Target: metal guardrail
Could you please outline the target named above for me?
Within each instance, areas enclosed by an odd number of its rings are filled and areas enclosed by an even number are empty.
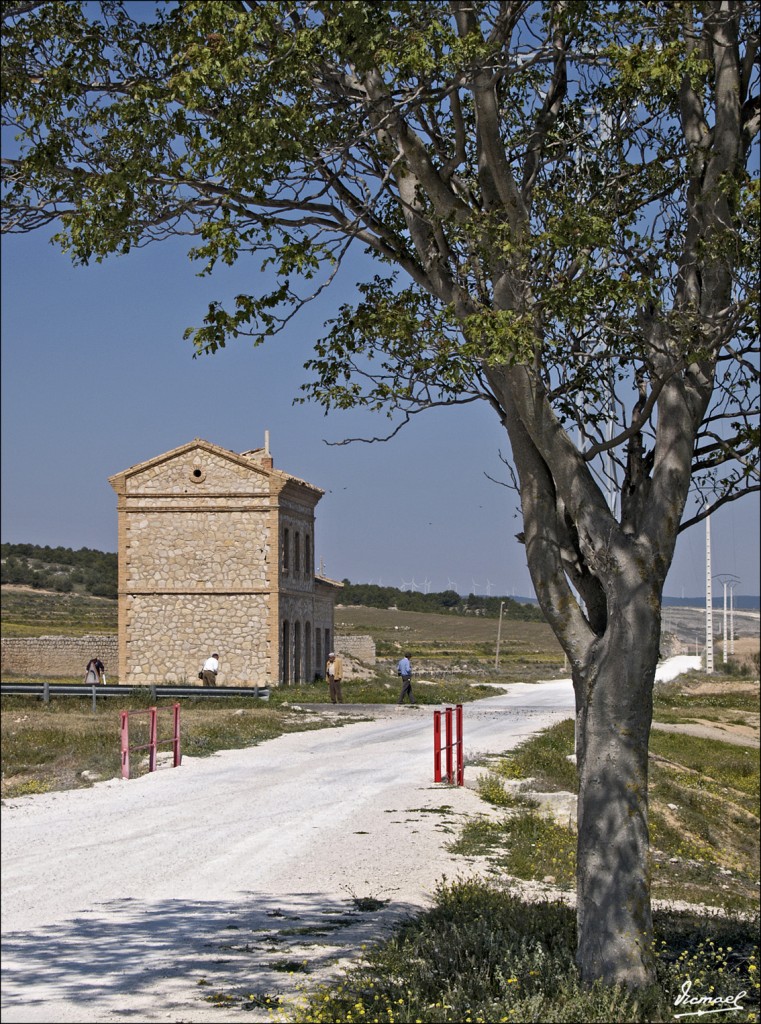
[[[268,687],[216,687],[153,685],[138,686],[67,684],[57,684],[40,681],[33,683],[0,683],[0,694],[35,696],[40,696],[47,702],[51,697],[68,696],[91,697],[94,702],[98,698],[118,696],[125,698],[133,692],[149,694],[152,700],[164,697],[173,699],[180,698],[226,698],[231,697],[269,699],[270,691]]]

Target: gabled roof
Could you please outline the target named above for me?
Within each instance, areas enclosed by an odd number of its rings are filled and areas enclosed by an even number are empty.
[[[314,578],[316,583],[331,587],[338,589],[343,589],[344,583],[324,576],[316,573]]]
[[[123,487],[126,479],[143,472],[150,468],[172,460],[191,451],[205,451],[227,460],[261,475],[272,477],[283,486],[290,483],[306,488],[320,496],[324,494],[324,490],[288,473],[275,469],[268,465],[262,464],[257,457],[264,453],[264,449],[254,449],[241,454],[223,448],[200,438],[194,440],[167,452],[132,466],[108,478],[113,488],[118,491]]]

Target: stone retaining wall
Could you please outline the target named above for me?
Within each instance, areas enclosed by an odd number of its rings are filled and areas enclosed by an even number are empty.
[[[84,677],[86,664],[93,657],[100,657],[105,666],[108,682],[117,682],[118,639],[116,634],[76,636],[45,636],[34,638],[3,638],[1,642],[2,668],[7,673],[36,675],[48,677]],[[336,651],[348,657],[355,658],[367,664],[375,664],[375,644],[370,636],[339,636],[335,637]]]
[[[92,657],[98,657],[104,663],[108,682],[117,682],[118,647],[116,635],[87,635],[79,637],[61,636],[45,636],[34,638],[1,638],[2,668],[4,672],[36,676],[55,677],[84,677],[87,663]]]
[[[337,653],[357,659],[369,665],[374,665],[376,661],[376,648],[374,640],[368,635],[336,635],[335,640],[335,649]]]

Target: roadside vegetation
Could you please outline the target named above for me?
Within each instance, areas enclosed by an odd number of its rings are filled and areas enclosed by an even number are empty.
[[[320,987],[298,1005],[285,1008],[275,1019],[303,1024],[357,1024],[361,1022],[548,1022],[671,1022],[682,1007],[676,1002],[689,979],[691,998],[737,999],[733,1010],[722,1003],[718,1013],[701,1012],[700,1021],[748,1022],[757,1020],[759,994],[757,924],[743,920],[674,912],[656,912],[655,962],[657,982],[650,990],[634,993],[598,985],[585,990],[577,983],[575,965],[575,912],[559,901],[528,903],[503,885],[460,880],[439,886],[433,909],[409,922],[390,939],[365,952],[362,962],[334,983]]]
[[[758,906],[759,858],[759,749],[656,730],[651,735],[649,781],[652,889],[653,897],[716,906],[726,910],[754,913]],[[479,793],[491,805],[505,809],[504,817],[471,819],[452,848],[465,856],[487,855],[493,871],[522,879],[548,883],[554,888],[573,890],[575,875],[575,830],[573,820],[558,821],[541,812],[532,793],[577,792],[573,721],[566,721],[553,726],[504,757],[498,758],[479,782]]]

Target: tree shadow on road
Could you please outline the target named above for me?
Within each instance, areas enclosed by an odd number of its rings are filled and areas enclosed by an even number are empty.
[[[416,906],[350,893],[343,899],[317,892],[285,894],[279,899],[245,891],[237,901],[171,900],[149,902],[129,898],[108,901],[69,921],[27,932],[7,932],[3,938],[3,1020],[105,1020],[106,1016],[91,1016],[98,1006],[119,1014],[118,1019],[146,1020],[146,1005],[159,1013],[189,1011],[195,1004],[275,1006],[311,980],[322,979],[361,954],[361,948],[388,933],[393,926],[421,909]],[[74,1011],[88,1009],[87,1016],[77,1017]],[[54,1014],[64,1004],[69,1012]]]

